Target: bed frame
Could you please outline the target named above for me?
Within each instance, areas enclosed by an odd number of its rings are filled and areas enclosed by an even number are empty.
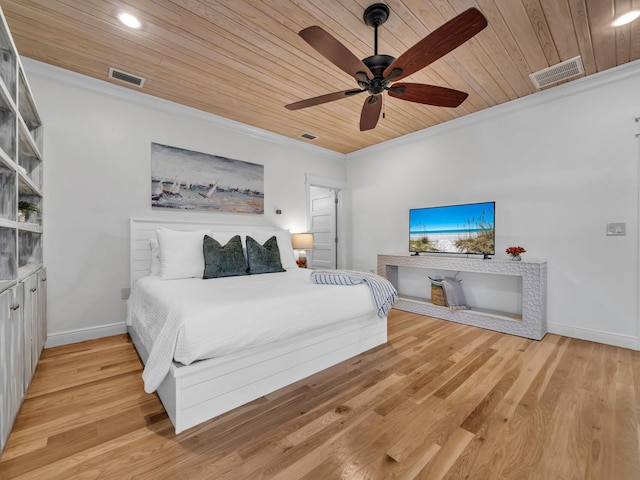
[[[176,434],[274,391],[387,342],[387,322],[378,318],[374,311],[370,316],[354,318],[339,325],[332,325],[284,340],[222,357],[199,361],[187,366],[174,362],[157,392],[175,428]],[[155,238],[155,228],[162,227],[178,230],[196,230],[209,227],[213,230],[249,233],[255,229],[275,229],[275,227],[263,224],[224,225],[209,223],[184,222],[138,219],[130,219],[130,257],[132,286],[134,281],[149,274],[151,261],[148,239]],[[129,334],[143,362],[147,362],[148,354],[135,332],[129,327]]]

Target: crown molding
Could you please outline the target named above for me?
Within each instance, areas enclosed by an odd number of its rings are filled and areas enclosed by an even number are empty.
[[[344,154],[293,139],[216,115],[124,87],[90,77],[25,57],[20,58],[29,77],[38,77],[109,96],[155,110],[204,122],[238,133],[274,143],[284,147],[297,149],[332,160],[347,161],[417,142],[430,137],[492,119],[512,112],[573,95],[634,76],[640,76],[640,60],[635,61],[594,74],[545,90],[452,120],[412,133],[349,153]]]
[[[344,154],[293,139],[216,115],[183,105],[122,86],[67,70],[26,57],[21,57],[22,64],[29,77],[37,77],[107,96],[173,115],[180,116],[203,122],[244,135],[256,138],[289,148],[293,148],[334,160],[343,161],[347,158]]]

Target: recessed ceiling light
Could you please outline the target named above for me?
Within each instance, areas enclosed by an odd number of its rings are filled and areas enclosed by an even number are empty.
[[[622,15],[615,20],[611,25],[615,27],[624,25],[629,23],[635,20],[639,17],[640,17],[640,10],[634,10]]]
[[[123,12],[122,12],[117,15],[118,19],[125,25],[131,28],[132,28],[136,29],[141,27],[141,23],[138,18],[131,14]]]

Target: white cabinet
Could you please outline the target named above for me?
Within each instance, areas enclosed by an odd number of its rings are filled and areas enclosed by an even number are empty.
[[[24,285],[20,284],[0,293],[0,453],[4,448],[12,426],[19,411],[24,395],[24,361],[25,357],[24,342],[24,328],[23,309],[21,303]]]
[[[0,293],[0,452],[2,452],[31,380],[46,339],[46,270],[42,269],[26,278],[18,284]]]
[[[42,215],[43,209],[42,178],[43,159],[42,152],[42,124],[28,83],[3,13],[0,8],[0,455],[4,447],[33,374],[46,339],[46,273],[43,267],[43,238]]]

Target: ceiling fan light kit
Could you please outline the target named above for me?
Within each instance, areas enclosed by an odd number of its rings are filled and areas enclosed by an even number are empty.
[[[389,7],[381,2],[366,7],[363,16],[364,23],[374,28],[374,55],[361,60],[336,39],[319,26],[308,27],[299,32],[300,36],[317,51],[339,68],[354,78],[360,88],[327,94],[285,105],[287,109],[296,110],[326,103],[366,92],[370,95],[365,100],[361,112],[360,131],[370,130],[376,127],[382,108],[382,95],[386,90],[391,97],[411,102],[444,107],[457,107],[468,97],[467,93],[441,86],[412,83],[392,83],[419,71],[464,43],[487,26],[487,21],[480,11],[474,8],[468,9],[429,34],[397,58],[378,53],[378,28],[386,22],[390,13]]]

